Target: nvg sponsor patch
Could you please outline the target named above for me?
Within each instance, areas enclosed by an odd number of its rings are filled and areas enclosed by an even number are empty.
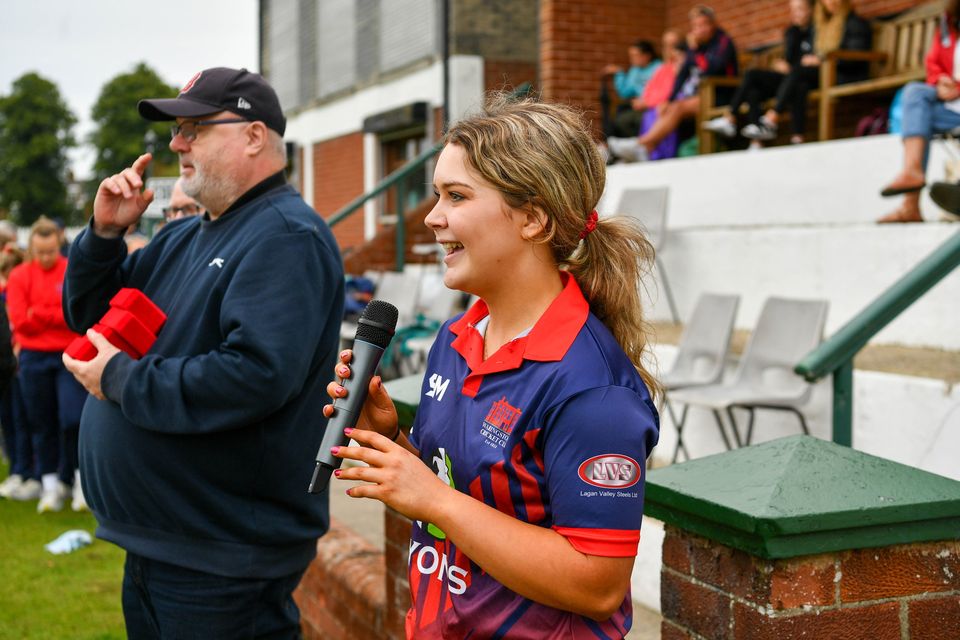
[[[604,454],[586,459],[578,468],[578,476],[585,482],[594,486],[613,489],[629,487],[637,483],[641,476],[639,464],[633,459],[627,456],[616,454]]]

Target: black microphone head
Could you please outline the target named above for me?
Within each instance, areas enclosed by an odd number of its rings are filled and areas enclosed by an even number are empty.
[[[398,318],[398,311],[396,307],[389,303],[379,300],[371,300],[363,312],[359,320],[355,338],[376,345],[382,349],[386,348],[394,334]]]

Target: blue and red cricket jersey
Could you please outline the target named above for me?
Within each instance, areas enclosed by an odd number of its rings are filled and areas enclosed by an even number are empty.
[[[538,526],[553,528],[584,554],[613,557],[635,557],[639,540],[643,503],[644,460],[658,440],[658,413],[640,376],[610,332],[593,314],[573,277],[563,273],[565,288],[528,333],[511,341],[483,361],[483,337],[475,326],[489,314],[483,300],[443,326],[428,359],[422,397],[410,439],[425,461],[447,484],[513,517]],[[630,593],[612,618],[602,622],[536,603],[506,588],[473,563],[433,524],[415,521],[410,546],[409,579],[414,604],[406,618],[408,638],[622,638],[633,622]]]

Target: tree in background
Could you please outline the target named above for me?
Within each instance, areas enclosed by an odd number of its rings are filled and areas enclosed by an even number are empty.
[[[155,71],[141,61],[131,72],[118,75],[104,85],[97,100],[92,109],[92,117],[95,129],[89,139],[96,151],[93,177],[89,185],[93,194],[103,179],[131,165],[136,158],[147,150],[152,151],[155,157],[149,171],[155,176],[178,176],[178,161],[176,155],[168,149],[170,123],[152,123],[140,117],[136,106],[138,101],[145,98],[175,98],[179,90],[166,84]],[[148,144],[154,148],[147,149]]]
[[[71,131],[77,120],[61,96],[57,85],[30,71],[13,82],[11,95],[0,97],[0,209],[5,209],[16,223],[30,226],[41,214],[53,218],[59,217],[68,223],[75,221],[76,209],[67,198],[68,164],[67,150],[76,144]]]

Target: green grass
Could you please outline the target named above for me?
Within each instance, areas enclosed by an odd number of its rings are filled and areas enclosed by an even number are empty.
[[[124,552],[112,544],[94,538],[93,544],[68,554],[52,555],[43,546],[67,530],[82,529],[93,534],[97,523],[90,513],[73,513],[68,506],[61,513],[37,515],[35,501],[26,503],[0,500],[0,640],[108,640],[125,638],[120,600]],[[8,475],[6,465],[0,461],[0,480]]]

